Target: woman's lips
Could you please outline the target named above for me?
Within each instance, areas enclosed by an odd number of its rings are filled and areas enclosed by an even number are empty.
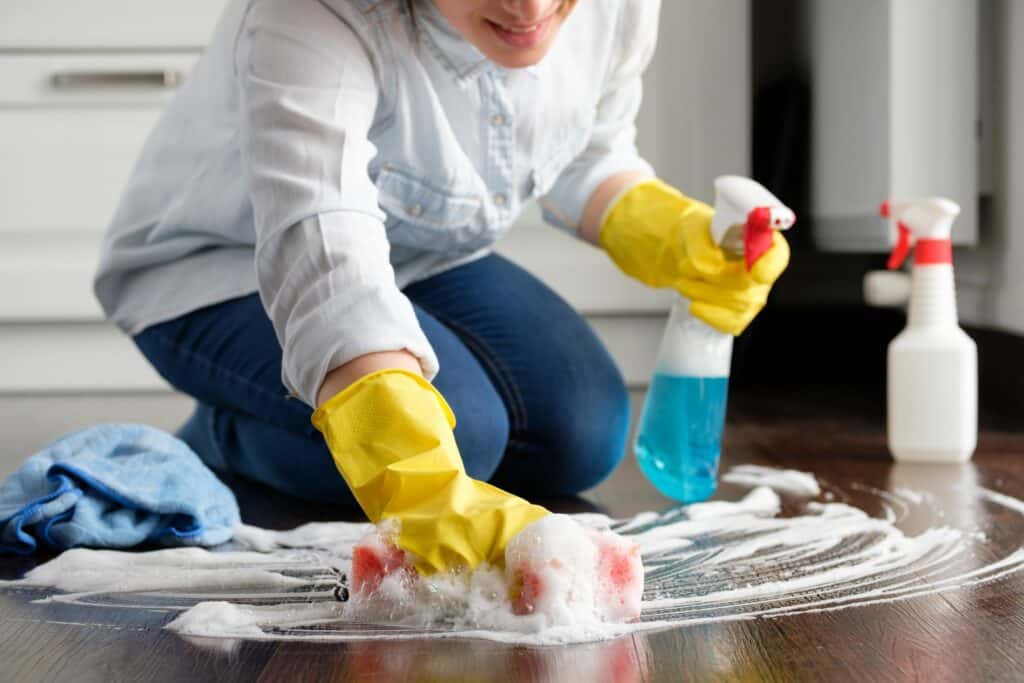
[[[511,47],[519,49],[527,49],[535,47],[541,44],[547,36],[548,30],[554,18],[553,14],[535,24],[523,27],[511,26],[506,26],[487,19],[488,24],[501,41]]]

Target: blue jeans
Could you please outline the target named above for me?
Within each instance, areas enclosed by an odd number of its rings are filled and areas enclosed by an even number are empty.
[[[629,418],[628,392],[613,360],[589,326],[565,301],[527,272],[499,256],[492,255],[412,285],[404,291],[414,305],[421,326],[439,357],[441,369],[434,382],[456,414],[455,437],[469,474],[521,495],[535,497],[570,495],[595,486],[613,470],[624,454]],[[145,329],[133,339],[146,358],[171,385],[198,400],[196,411],[178,433],[212,469],[250,479],[303,499],[354,505],[354,500],[337,470],[320,434],[310,423],[312,408],[288,395],[281,381],[281,348],[257,294],[207,307]]]

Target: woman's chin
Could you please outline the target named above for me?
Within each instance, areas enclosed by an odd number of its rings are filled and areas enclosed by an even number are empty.
[[[510,35],[486,22],[478,41],[474,41],[484,55],[500,66],[511,69],[528,67],[539,63],[548,53],[558,29],[558,18],[552,18],[533,36]]]
[[[514,69],[529,67],[539,63],[548,53],[552,42],[549,40],[527,48],[511,48],[504,44],[491,41],[482,46],[478,44],[478,48],[489,59],[503,68]]]
[[[488,55],[492,61],[502,67],[509,69],[516,69],[530,67],[540,62],[547,53],[547,48],[538,50],[532,50],[528,53],[518,53],[511,55],[504,54],[494,55]]]

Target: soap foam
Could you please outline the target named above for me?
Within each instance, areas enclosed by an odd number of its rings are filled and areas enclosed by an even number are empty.
[[[687,518],[693,520],[742,515],[769,516],[775,516],[780,510],[780,499],[773,489],[763,486],[759,486],[747,494],[745,498],[738,502],[714,501],[691,504],[685,508]]]
[[[619,521],[591,514],[571,518],[588,529],[611,529],[639,546],[646,574],[640,621],[622,624],[592,621],[554,627],[543,615],[513,615],[504,596],[505,580],[499,569],[487,568],[468,576],[436,577],[419,587],[423,592],[403,601],[401,585],[391,586],[402,609],[390,615],[367,610],[356,601],[336,602],[331,592],[350,562],[352,545],[370,529],[369,525],[338,523],[308,525],[286,532],[240,528],[235,547],[214,551],[186,548],[137,553],[85,550],[69,551],[32,571],[21,581],[0,583],[0,590],[61,591],[44,598],[105,607],[150,607],[182,611],[167,627],[190,637],[333,641],[394,640],[417,638],[483,638],[509,643],[548,644],[602,640],[634,631],[769,616],[773,617],[883,603],[967,588],[1014,574],[1024,568],[1024,546],[998,546],[975,528],[961,529],[945,526],[938,502],[901,488],[892,493],[852,486],[884,509],[880,518],[844,503],[810,501],[789,517],[778,517],[778,496],[768,487],[755,488],[742,501],[703,503]],[[1024,539],[1024,501],[979,487],[971,494],[1000,516],[1002,528]],[[896,524],[912,517],[916,529],[929,520],[933,523],[916,535],[906,535]]]
[[[541,519],[525,529],[508,544],[505,554],[506,578],[512,594],[512,609],[516,614],[542,615],[549,626],[596,624],[634,619],[640,615],[643,584],[643,570],[638,544],[607,530],[587,529],[569,516],[554,514]]]
[[[586,527],[570,516],[554,513],[534,522],[512,539],[505,551],[505,569],[484,565],[471,572],[461,571],[421,576],[412,569],[412,560],[389,542],[394,530],[379,529],[360,539],[353,555],[348,613],[355,620],[424,628],[441,623],[451,628],[531,633],[562,626],[599,628],[605,623],[634,619],[640,615],[643,584],[643,571],[637,543],[623,539],[606,529]]]
[[[506,561],[511,575],[516,575],[520,581],[525,580],[520,571],[530,578],[530,584],[541,583],[545,588],[530,596],[530,602],[524,609],[544,616],[556,624],[570,624],[593,619],[593,611],[598,591],[596,571],[598,550],[579,524],[566,515],[550,515],[533,524],[511,540],[506,550]],[[519,587],[519,592],[525,592],[528,587]]]
[[[767,486],[777,491],[797,496],[810,497],[816,497],[821,493],[821,489],[815,477],[811,474],[790,469],[782,470],[768,467],[753,465],[741,465],[732,468],[720,478],[724,482],[749,487]],[[906,490],[899,493],[905,494]]]

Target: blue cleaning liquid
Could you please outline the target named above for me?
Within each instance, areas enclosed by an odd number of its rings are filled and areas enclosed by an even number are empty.
[[[644,474],[663,495],[685,503],[706,500],[714,491],[727,403],[728,377],[696,377],[656,373],[643,408],[635,448],[636,457]]]

